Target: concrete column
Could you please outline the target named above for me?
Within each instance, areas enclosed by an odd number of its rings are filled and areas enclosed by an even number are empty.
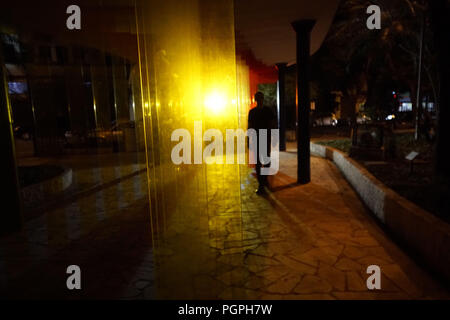
[[[310,37],[311,31],[315,23],[315,20],[302,19],[302,20],[293,21],[292,26],[296,32],[296,37],[297,83],[296,93],[297,111],[297,162],[298,166],[297,171],[297,182],[301,184],[305,184],[310,182],[310,126],[309,122],[310,106],[309,81],[309,67],[310,45]]]
[[[121,57],[113,57],[112,60],[113,87],[114,91],[114,103],[116,114],[116,118],[118,123],[127,122],[130,120],[130,112],[128,92],[128,81],[126,73],[126,66],[125,59]]]
[[[32,106],[35,128],[34,126],[35,151],[35,155],[40,156],[53,155],[61,153],[61,146],[58,140],[58,123],[57,119],[58,113],[58,107],[64,100],[65,96],[64,87],[61,92],[62,83],[52,76],[52,67],[47,65],[39,65],[27,63],[25,69],[27,73],[30,98]]]
[[[141,93],[140,78],[139,69],[139,65],[133,65],[131,73],[132,97],[134,113],[135,129],[137,148],[138,151],[145,151],[145,140],[144,123],[143,125],[144,118],[142,102]]]
[[[12,116],[11,107],[8,94],[8,85],[6,79],[6,71],[2,55],[2,49],[0,44],[0,138],[2,149],[2,155],[0,158],[0,167],[2,170],[2,177],[0,180],[1,197],[0,197],[3,208],[0,213],[0,235],[10,232],[19,230],[21,226],[21,214],[20,189],[18,179],[16,161],[14,140],[12,126]]]
[[[93,105],[95,117],[95,123],[97,129],[109,130],[111,127],[111,112],[112,108],[110,103],[111,95],[111,90],[108,71],[108,66],[107,66],[104,52],[97,50],[91,50],[90,54],[91,60],[91,77],[93,101]]]
[[[280,139],[279,148],[280,151],[286,151],[286,115],[285,92],[285,76],[287,63],[277,63],[276,65],[278,70],[277,93],[278,120],[279,135]]]
[[[64,66],[64,73],[69,115],[72,133],[76,134],[85,135],[90,128],[89,125],[89,112],[87,109],[89,105],[89,102],[86,96],[86,90],[84,85],[83,72],[83,67],[81,62],[75,61],[74,63],[70,63]]]

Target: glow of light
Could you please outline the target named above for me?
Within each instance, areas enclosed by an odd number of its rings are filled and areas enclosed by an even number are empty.
[[[95,122],[97,125],[97,112],[96,101],[94,97],[93,103],[94,115]]]
[[[226,97],[222,94],[216,91],[215,91],[205,96],[204,105],[207,109],[215,114],[219,114],[223,112],[225,108],[226,104]]]
[[[393,114],[389,115],[386,117],[386,120],[391,120],[395,119],[395,115]]]

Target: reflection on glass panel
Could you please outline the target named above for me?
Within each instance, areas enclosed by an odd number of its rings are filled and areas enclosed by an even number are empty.
[[[107,192],[100,194],[101,190],[125,179],[135,179],[145,173],[146,163],[140,81],[136,35],[135,1],[116,2],[79,1],[78,5],[82,8],[82,29],[73,31],[66,28],[66,5],[55,1],[45,1],[40,4],[24,0],[20,0],[13,3],[2,4],[0,20],[0,35],[3,64],[6,68],[8,89],[10,98],[17,160],[22,199],[24,221],[50,214],[51,210],[68,206],[74,201],[78,201],[79,214],[92,216],[94,222],[97,210],[104,211],[107,206],[116,211],[128,196],[111,194],[114,199],[105,199]],[[99,191],[99,200],[89,204],[80,200],[86,193]],[[96,208],[95,203],[105,208]],[[119,188],[117,192],[124,192]]]
[[[237,138],[233,143],[235,164],[226,164],[226,158],[217,149],[207,156],[206,152],[223,137],[222,151],[226,151],[226,129],[246,129],[249,104],[249,70],[244,60],[236,56],[233,0],[104,1],[78,0],[82,15],[81,30],[70,30],[65,27],[66,6],[55,1],[44,1],[43,5],[24,0],[18,0],[0,10],[0,37],[11,107],[26,233],[28,241],[43,244],[51,251],[69,247],[73,242],[93,237],[88,245],[96,247],[97,253],[115,249],[109,244],[127,223],[129,217],[142,219],[143,232],[140,238],[153,250],[158,296],[165,297],[172,281],[188,281],[201,267],[215,268],[215,256],[230,254],[243,255],[247,247],[243,242],[241,186],[248,180],[249,167],[237,163]],[[175,164],[172,160],[173,147],[181,141],[172,141],[173,132],[180,129],[188,133],[188,148],[182,153],[192,160],[187,163]],[[188,296],[192,293],[180,291],[180,296]],[[94,264],[94,259],[87,259],[85,263]],[[25,11],[31,19],[22,19]],[[14,268],[6,262],[6,269]]]
[[[171,288],[170,281],[189,281],[189,275],[216,254],[227,251],[243,252],[242,248],[226,248],[223,235],[228,233],[238,238],[241,232],[240,166],[225,164],[221,155],[211,155],[219,163],[205,165],[202,153],[213,142],[203,141],[203,134],[209,129],[217,129],[225,140],[226,129],[247,128],[248,72],[243,61],[236,59],[234,33],[233,2],[226,0],[214,1],[142,1],[138,3],[137,16],[140,66],[143,94],[142,99],[149,165],[150,193],[152,197],[152,226],[160,273],[158,277],[160,293],[164,298],[164,288]],[[172,131],[181,128],[188,129],[191,148],[189,157],[193,164],[175,165],[171,159],[171,150],[179,141],[171,141]],[[182,279],[175,277],[177,266],[183,266],[185,274]],[[192,243],[210,244],[203,250],[192,250]]]

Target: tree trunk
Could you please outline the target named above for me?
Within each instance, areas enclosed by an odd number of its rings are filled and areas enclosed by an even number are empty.
[[[416,95],[417,93],[417,83],[410,81],[408,84],[410,94],[410,98],[412,106],[413,122],[414,125],[415,121],[417,113]]]

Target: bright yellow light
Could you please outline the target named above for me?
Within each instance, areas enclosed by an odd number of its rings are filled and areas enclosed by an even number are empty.
[[[210,111],[216,114],[218,114],[224,111],[226,104],[226,97],[222,94],[218,92],[212,92],[205,97],[204,102],[204,106]]]

